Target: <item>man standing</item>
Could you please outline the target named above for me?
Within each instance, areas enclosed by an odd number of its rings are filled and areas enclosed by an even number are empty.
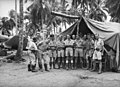
[[[49,71],[50,66],[49,65],[50,62],[49,53],[47,49],[48,48],[47,41],[42,41],[42,42],[38,44],[38,50],[39,48],[37,56],[38,58],[38,63],[40,70],[41,68],[43,72],[44,70],[47,71]]]
[[[50,66],[51,70],[53,67],[55,69],[56,56],[56,42],[54,36],[55,35],[50,35],[50,40],[49,44],[50,52],[49,51],[50,55]]]
[[[83,64],[82,64],[82,58],[83,58],[83,41],[82,38],[80,38],[77,34],[76,41],[75,41],[75,55],[74,56],[75,56],[75,67],[74,67],[76,69],[77,67],[78,60],[81,61],[79,62],[82,68],[83,67]],[[79,58],[79,59],[78,59]]]
[[[28,71],[36,72],[38,70],[35,70],[36,66],[36,60],[37,62],[36,56],[37,50],[38,50],[36,45],[30,38],[29,36],[28,38],[28,43],[26,49],[28,49],[29,58]]]
[[[103,52],[102,54],[103,50],[104,43],[103,40],[98,36],[100,35],[96,35],[96,39],[94,44],[95,50],[93,56],[93,70],[91,71],[95,70],[96,65],[95,61],[98,61],[99,63],[99,70],[98,74],[101,74],[102,72],[102,58]]]
[[[68,71],[69,68],[73,68],[73,49],[74,41],[69,37],[71,36],[67,35],[67,39],[65,40],[66,52],[65,50],[66,62],[66,68]]]
[[[86,59],[87,69],[90,69],[91,68],[91,64],[93,52],[94,41],[91,39],[91,35],[89,34],[87,35],[86,46],[86,57],[85,55]]]
[[[60,36],[57,42],[57,52],[58,56],[57,54],[58,60],[58,68],[60,68],[61,64],[63,69],[64,67],[64,47],[65,45],[63,41],[61,36]]]

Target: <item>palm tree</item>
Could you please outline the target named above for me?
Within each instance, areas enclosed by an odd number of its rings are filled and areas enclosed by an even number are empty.
[[[15,59],[18,63],[21,58],[22,60],[22,56],[23,46],[23,0],[20,0],[19,4],[20,2],[20,25],[19,38],[19,43],[17,52],[15,58]]]
[[[103,21],[103,16],[106,20],[106,15],[103,10],[104,10],[104,1],[102,0],[73,0],[72,4],[74,9],[75,8],[76,8],[80,14],[80,15],[91,18],[92,19],[99,21]]]
[[[120,0],[106,0],[106,6],[109,10],[109,12],[112,17],[112,21],[120,22]]]

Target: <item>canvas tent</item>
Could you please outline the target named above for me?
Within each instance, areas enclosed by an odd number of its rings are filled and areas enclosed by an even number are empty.
[[[116,63],[113,64],[116,64],[116,68],[120,70],[120,33],[117,33],[111,36],[111,37],[106,40],[105,39],[105,44],[106,44],[112,48],[115,52],[116,57],[115,58]]]
[[[69,34],[72,35],[72,34],[76,35],[78,31],[78,35],[81,31],[82,34],[92,33],[95,34],[99,34],[100,36],[101,37],[105,39],[105,40],[110,37],[114,34],[120,32],[120,24],[119,23],[111,22],[100,22],[87,18],[82,17],[81,19],[76,22],[70,27],[66,30],[61,33],[61,35],[65,35]]]
[[[104,39],[105,43],[105,48],[107,49],[109,47],[115,51],[116,56],[115,60],[117,65],[116,67],[118,67],[116,68],[120,70],[120,54],[119,56],[120,52],[120,25],[119,23],[111,22],[100,22],[90,19],[82,17],[81,19],[76,22],[70,27],[66,30],[61,33],[61,35],[67,35],[67,34],[71,35],[75,34],[73,35],[77,35],[77,31],[79,35],[80,31],[82,34],[92,33],[95,34],[99,34],[101,38],[102,37]]]

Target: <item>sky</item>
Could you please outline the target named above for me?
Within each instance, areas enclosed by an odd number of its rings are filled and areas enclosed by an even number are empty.
[[[0,17],[8,17],[9,16],[9,12],[11,9],[15,9],[15,0],[0,0]],[[18,9],[19,9],[19,8],[18,7]]]
[[[15,10],[15,0],[0,0],[0,17],[9,17],[9,12],[11,9]],[[24,4],[24,10],[26,10],[26,7],[30,4],[32,3],[30,2],[26,3],[28,4]],[[18,4],[17,9],[18,14],[19,12],[19,0],[17,0],[17,6]]]

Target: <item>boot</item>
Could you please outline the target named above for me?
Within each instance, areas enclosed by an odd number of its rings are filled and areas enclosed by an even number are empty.
[[[67,62],[66,64],[66,67],[65,67],[67,71],[69,69],[68,64]]]
[[[45,68],[46,69],[44,70],[49,72],[49,65],[48,64],[44,64]]]
[[[53,57],[53,69],[56,69],[55,65],[56,63],[55,57]]]
[[[55,64],[55,62],[53,62],[53,69],[56,69]]]
[[[45,70],[46,72],[47,70],[47,64],[44,64]]]
[[[39,64],[39,70],[42,69],[42,64]]]
[[[31,68],[31,64],[28,64],[28,71],[29,71],[33,70]]]
[[[89,62],[87,62],[87,66],[86,69],[89,70]]]
[[[58,69],[60,69],[60,63],[58,63]]]
[[[52,57],[50,57],[50,69],[54,68],[52,67],[53,63]]]
[[[80,62],[80,68],[83,69],[83,62]]]
[[[71,69],[75,69],[72,67],[74,67],[72,62],[71,65]]]
[[[74,69],[77,69],[78,68],[77,63],[77,58],[76,56],[75,61]]]
[[[37,72],[36,68],[35,70],[36,65],[37,64],[33,65],[32,66],[32,72]]]
[[[99,70],[98,74],[101,74],[102,72],[102,62],[100,62],[99,65]]]
[[[62,68],[65,69],[65,61],[63,57],[62,60]]]
[[[93,63],[93,69],[91,69],[91,71],[95,71],[96,65],[94,60]]]
[[[58,57],[58,63],[57,61],[58,69],[60,69],[60,64],[61,66],[60,61],[60,57]]]
[[[42,63],[38,63],[39,70],[43,72],[44,70],[44,65],[43,67]]]
[[[53,59],[54,58],[50,57],[50,69],[53,69]]]

